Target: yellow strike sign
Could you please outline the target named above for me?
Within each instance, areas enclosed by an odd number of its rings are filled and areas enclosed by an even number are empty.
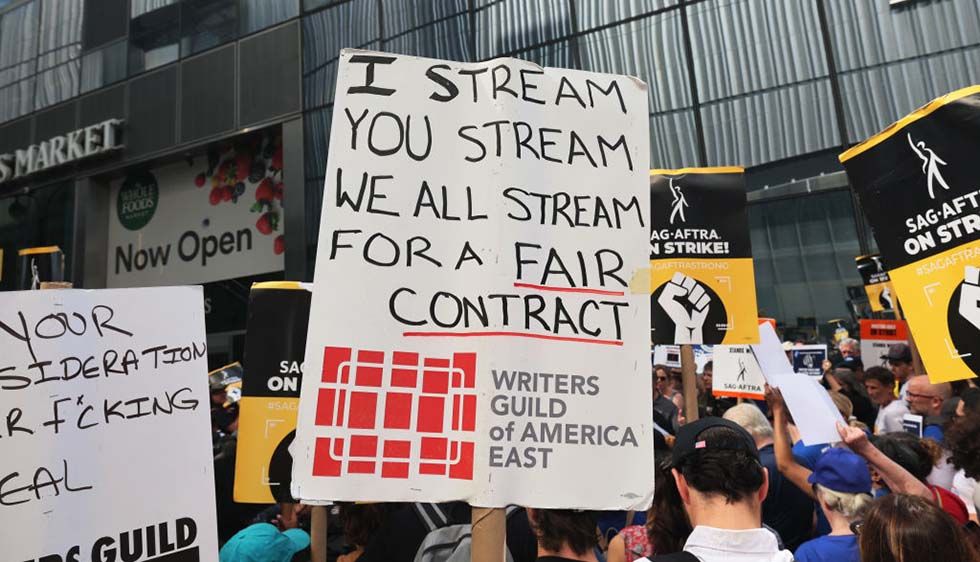
[[[975,156],[980,152],[980,86],[973,86],[940,97],[840,156],[873,230],[892,284],[931,381],[942,382],[976,377],[980,372],[980,167]]]
[[[743,169],[736,167],[720,168],[688,168],[676,170],[652,170],[650,176],[651,202],[650,273],[652,340],[654,344],[722,344],[729,345],[759,343],[754,272],[747,220]]]
[[[245,348],[245,371],[240,410],[233,499],[240,503],[293,502],[290,491],[292,459],[289,449],[295,435],[311,296],[308,285],[294,282],[268,282],[254,284],[250,292]]]

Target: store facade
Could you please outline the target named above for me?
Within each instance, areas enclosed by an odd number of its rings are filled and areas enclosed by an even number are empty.
[[[115,288],[199,284],[203,286],[211,368],[242,358],[248,291],[254,281],[285,279],[305,272],[303,147],[299,22],[295,19],[248,33],[241,29],[236,39],[151,68],[0,124],[0,290],[22,289],[24,269],[38,264],[39,249],[59,248],[63,254],[63,277],[79,288]],[[89,2],[34,0],[0,10],[0,15],[29,8],[59,10],[65,3],[88,7]],[[81,14],[65,12],[66,24]],[[290,272],[290,260],[302,266]],[[0,36],[0,49],[10,44]]]

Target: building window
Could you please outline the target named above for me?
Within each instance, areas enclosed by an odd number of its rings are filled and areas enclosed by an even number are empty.
[[[239,26],[238,17],[238,0],[184,0],[181,5],[181,56],[187,56],[205,50],[236,38]]]
[[[121,80],[126,77],[126,41],[120,41],[85,54],[82,59],[81,91],[84,93]]]
[[[299,0],[242,0],[241,7],[241,33],[248,34],[266,28],[297,16],[299,11]]]
[[[171,63],[179,58],[179,22],[180,6],[172,0],[135,0],[132,7],[134,16],[130,23],[130,41],[129,64],[130,75]],[[154,8],[143,12],[143,8]],[[137,12],[138,4],[141,11]]]
[[[33,111],[34,77],[37,67],[38,35],[40,4],[37,0],[12,9],[3,15],[0,21],[0,121],[12,119]]]
[[[38,79],[36,85],[36,109],[59,103],[77,95],[79,91],[80,75],[80,63],[83,4],[81,0],[45,0],[41,16],[38,65]]]

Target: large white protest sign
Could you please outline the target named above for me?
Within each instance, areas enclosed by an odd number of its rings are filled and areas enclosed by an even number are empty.
[[[846,423],[834,404],[826,390],[821,386],[816,377],[800,376],[794,370],[788,359],[773,325],[769,323],[760,323],[760,344],[751,346],[764,377],[771,386],[779,388],[796,425],[800,431],[801,438],[806,445],[839,442],[839,436],[836,429],[836,423]]]
[[[772,385],[771,376],[795,372],[782,346],[773,324],[766,322],[759,322],[760,343],[751,346],[753,352],[764,376]]]
[[[648,213],[648,122],[646,85],[635,78],[539,67],[513,58],[466,64],[360,51],[341,52],[303,381],[292,480],[296,498],[326,500],[430,501],[461,499],[476,505],[501,506],[511,503],[558,508],[643,508],[652,499],[652,422],[647,265]]]
[[[3,560],[78,562],[132,560],[142,562],[193,562],[218,560],[202,293],[199,287],[90,291],[70,290],[0,293],[0,419],[5,420],[0,430],[0,542]]]
[[[768,376],[770,384],[779,389],[793,418],[795,424],[799,430],[801,438],[805,445],[812,445],[839,442],[840,438],[836,428],[837,422],[846,426],[846,422],[826,391],[815,378],[791,373],[779,373]]]

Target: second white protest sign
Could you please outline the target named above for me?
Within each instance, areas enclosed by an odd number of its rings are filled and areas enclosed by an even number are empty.
[[[634,280],[647,267],[648,191],[648,122],[646,85],[634,78],[541,67],[509,58],[474,65],[346,49],[341,53],[302,392],[293,478],[295,497],[324,500],[429,501],[464,499],[475,505],[498,506],[514,503],[543,507],[642,508],[651,500],[653,468],[648,286]]]
[[[0,417],[7,421],[0,435],[0,542],[3,560],[59,561],[158,560],[196,562],[217,560],[218,553],[208,391],[202,288],[198,287],[85,291],[75,290],[0,292]]]

